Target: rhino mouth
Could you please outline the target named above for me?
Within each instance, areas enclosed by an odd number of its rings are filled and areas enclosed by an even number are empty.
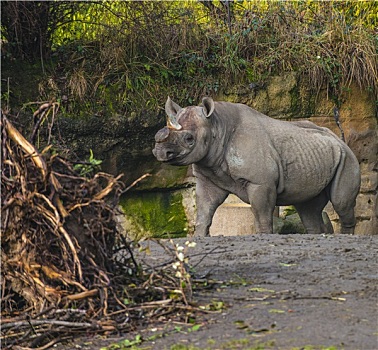
[[[188,150],[183,150],[179,151],[164,147],[159,147],[159,145],[156,145],[152,152],[158,161],[165,163],[172,164],[180,164],[183,159],[189,154]]]
[[[158,161],[165,163],[172,164],[176,164],[183,160],[187,155],[187,152],[183,151],[184,152],[176,152],[168,150],[161,152],[157,151],[156,148],[153,151],[154,156],[156,157]]]

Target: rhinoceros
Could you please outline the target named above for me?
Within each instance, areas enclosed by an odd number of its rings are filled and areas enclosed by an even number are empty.
[[[193,172],[196,178],[196,197],[197,213],[195,235],[208,236],[214,213],[230,193],[235,194],[243,201],[250,204],[255,220],[256,233],[273,233],[273,212],[276,206],[293,205],[299,214],[307,233],[329,233],[322,217],[323,208],[330,201],[339,217],[342,233],[353,234],[356,222],[354,212],[355,204],[360,185],[360,175],[359,164],[351,149],[330,130],[307,121],[292,122],[273,119],[243,104],[224,102],[215,102],[209,97],[203,97],[201,105],[182,108],[168,97],[165,106],[167,117],[167,125],[156,133],[153,153],[157,160],[172,165],[193,165]]]

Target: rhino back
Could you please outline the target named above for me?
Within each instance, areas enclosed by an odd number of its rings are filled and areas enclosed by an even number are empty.
[[[240,118],[238,127],[229,143],[227,161],[234,178],[240,177],[254,184],[267,183],[275,183],[277,190],[277,204],[282,205],[299,203],[314,197],[318,194],[332,181],[346,146],[329,129],[321,128],[311,123],[294,123],[273,119],[243,105],[239,113]]]
[[[332,181],[343,154],[343,144],[331,133],[324,130],[298,127],[295,125],[290,125],[282,129],[278,132],[273,132],[273,140],[280,159],[281,167],[281,172],[280,181],[282,190],[278,194],[278,201],[295,203],[317,195]]]

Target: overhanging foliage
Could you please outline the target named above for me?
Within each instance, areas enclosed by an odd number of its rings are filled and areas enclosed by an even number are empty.
[[[40,85],[40,92],[43,97],[62,99],[69,102],[66,106],[66,112],[70,114],[85,109],[85,113],[108,114],[156,113],[168,93],[184,104],[198,101],[201,95],[218,93],[235,84],[246,85],[262,81],[269,75],[289,71],[296,71],[309,81],[315,90],[326,86],[336,100],[353,81],[362,88],[377,91],[378,72],[377,45],[378,2],[339,2],[303,1],[299,2],[253,1],[142,1],[93,1],[89,2],[49,2],[50,12],[46,48],[39,53],[43,62],[49,53],[56,67]],[[26,27],[14,25],[31,21],[24,13],[27,2],[23,1],[4,7],[4,18],[19,9],[14,23],[3,22],[3,37],[8,41],[6,48],[9,58],[16,53],[10,48],[17,47],[23,37],[13,35],[24,31]],[[36,1],[33,11],[37,13],[42,6]]]

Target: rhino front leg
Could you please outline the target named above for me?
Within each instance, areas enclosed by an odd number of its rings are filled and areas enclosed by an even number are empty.
[[[249,200],[253,214],[255,219],[255,223],[256,233],[273,233],[273,213],[275,208],[276,200],[276,190],[274,186],[270,187],[262,185],[256,185],[250,184],[248,187],[248,194]]]
[[[224,201],[227,197],[229,193],[213,184],[212,182],[207,180],[204,178],[198,178],[197,176],[196,193],[197,215],[195,235],[203,237],[209,236],[209,231],[213,218],[214,214],[217,209]]]

